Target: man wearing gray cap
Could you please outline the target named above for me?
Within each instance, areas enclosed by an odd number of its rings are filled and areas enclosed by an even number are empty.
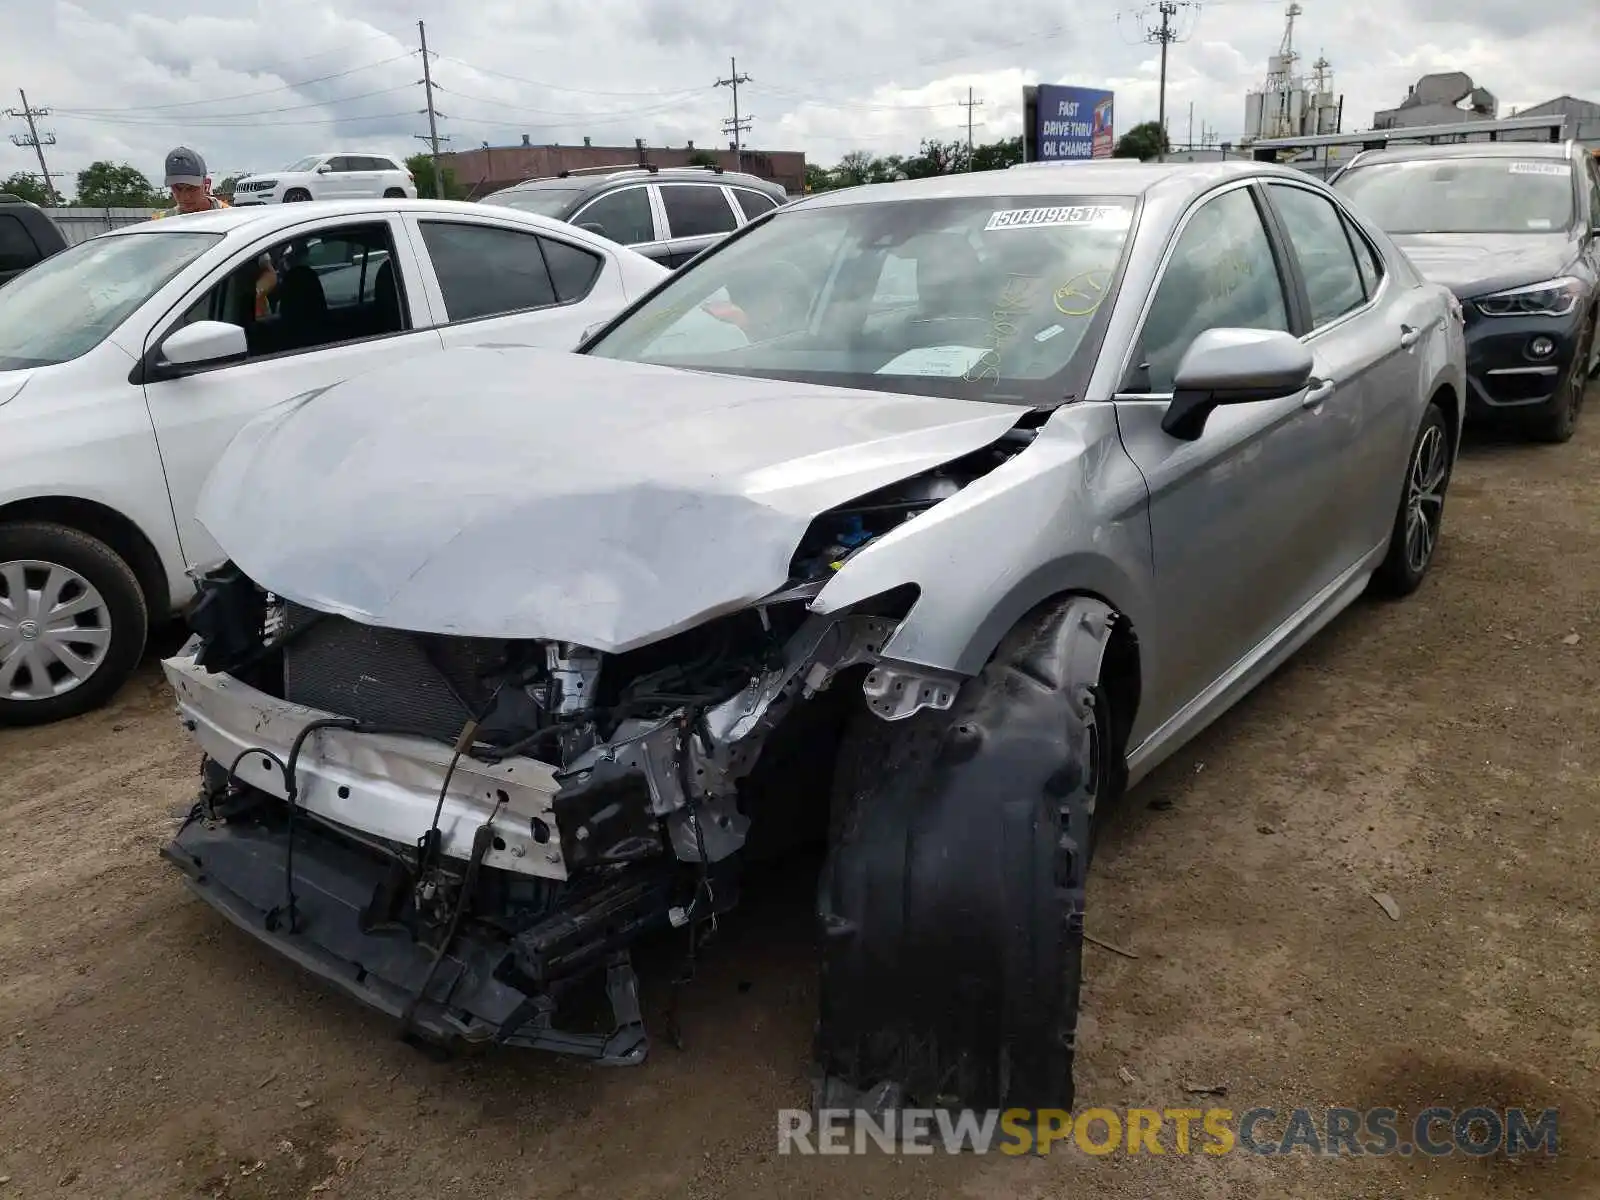
[[[158,217],[200,212],[230,206],[210,193],[210,182],[203,159],[198,152],[186,147],[178,147],[169,152],[165,161],[165,186],[170,190],[176,208],[158,213]]]

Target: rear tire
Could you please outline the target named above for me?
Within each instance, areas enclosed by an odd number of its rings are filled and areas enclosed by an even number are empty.
[[[287,203],[308,202],[312,200],[312,196],[306,189],[300,188],[293,188],[286,192],[283,199],[283,203]]]
[[[927,711],[891,724],[862,709],[841,750],[834,782],[832,844],[819,884],[818,907],[823,945],[814,1102],[818,1109],[1071,1107],[1083,935],[1084,895],[1096,805],[1110,801],[1121,775],[1108,696],[1097,680],[1116,617],[1101,601],[1070,596],[1035,610],[1012,631],[981,675],[966,683],[950,712]]]
[[[53,523],[0,524],[0,725],[44,724],[85,713],[101,706],[121,687],[142,658],[149,632],[149,613],[142,590],[130,566],[104,543],[77,530]],[[62,655],[48,649],[59,645]],[[67,665],[77,664],[77,676]]]
[[[1401,598],[1415,592],[1428,572],[1441,534],[1445,495],[1453,468],[1454,449],[1447,424],[1438,403],[1430,401],[1408,458],[1388,551],[1372,578],[1372,591],[1391,598]]]

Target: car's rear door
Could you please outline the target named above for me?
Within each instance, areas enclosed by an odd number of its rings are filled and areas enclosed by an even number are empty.
[[[1299,333],[1304,320],[1285,248],[1269,234],[1255,190],[1246,180],[1214,191],[1190,210],[1179,227],[1142,315],[1115,402],[1123,445],[1149,486],[1154,584],[1162,613],[1153,633],[1153,684],[1141,706],[1141,728],[1171,735],[1212,713],[1322,585],[1327,549],[1309,540],[1323,506],[1334,500],[1311,484],[1327,448],[1324,420],[1307,390],[1282,398],[1216,408],[1197,440],[1180,440],[1161,429],[1178,364],[1195,337],[1208,328],[1243,327]]]
[[[1419,348],[1425,338],[1434,338],[1444,312],[1389,280],[1372,247],[1327,195],[1297,182],[1273,180],[1262,189],[1289,245],[1304,288],[1310,327],[1305,339],[1314,354],[1317,375],[1331,391],[1318,411],[1325,432],[1323,448],[1306,482],[1330,498],[1311,534],[1328,552],[1321,574],[1331,579],[1387,541],[1400,491],[1400,475],[1421,410]]]
[[[627,247],[664,266],[669,266],[673,248],[667,240],[665,219],[651,188],[641,183],[613,188],[582,204],[566,219],[573,225]]]
[[[512,221],[441,213],[409,215],[404,218],[417,249],[430,300],[445,346],[503,343],[571,350],[584,330],[618,311],[627,300],[616,259],[594,245]]]
[[[664,265],[676,269],[735,230],[741,222],[741,215],[720,184],[691,182],[670,182],[655,184],[667,222],[666,234],[671,248]]]

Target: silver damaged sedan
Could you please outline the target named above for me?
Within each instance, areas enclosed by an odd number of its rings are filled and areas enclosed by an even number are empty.
[[[243,430],[209,479],[198,514],[229,558],[201,571],[189,646],[165,664],[183,720],[204,753],[199,799],[164,853],[195,892],[249,933],[384,1013],[402,1035],[433,1044],[535,1047],[620,1065],[642,1061],[649,1046],[632,952],[646,938],[693,957],[769,858],[809,843],[826,848],[817,895],[821,985],[813,1070],[820,1107],[1071,1107],[1087,874],[1101,808],[1212,721],[1364,592],[1412,593],[1435,555],[1465,398],[1462,314],[1447,289],[1424,281],[1388,239],[1314,179],[1274,166],[1093,163],[922,180],[817,195],[754,221],[563,355],[506,346],[447,351],[291,399]]]

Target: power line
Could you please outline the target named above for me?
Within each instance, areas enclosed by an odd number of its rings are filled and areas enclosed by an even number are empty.
[[[264,116],[322,108],[358,100],[410,90],[416,83],[409,83],[346,96],[335,97],[313,102],[268,109],[226,113],[208,114],[200,118],[179,115],[172,119],[138,116],[123,117],[54,110],[56,116],[66,119],[129,126],[147,126],[155,128],[186,128],[199,124],[215,127],[228,127],[227,122],[241,122],[254,125],[256,119]]]
[[[25,92],[19,89],[22,106],[20,110],[8,109],[5,114],[8,118],[25,120],[28,127],[28,135],[11,135],[11,141],[19,147],[33,148],[36,153],[47,194],[52,198],[58,198],[44,155],[44,146],[57,144],[53,133],[39,134],[34,119],[50,115],[50,110],[46,108],[35,109],[30,107]]]
[[[973,90],[969,85],[967,100],[959,103],[967,110],[967,136],[968,170],[972,170],[973,138],[973,120],[975,108],[984,104],[983,100],[974,98]]]
[[[738,71],[735,58],[730,57],[730,78],[716,80],[714,86],[730,86],[732,97],[732,118],[723,122],[723,131],[732,135],[732,144],[735,154],[735,171],[742,171],[742,134],[750,130],[753,118],[747,116],[741,120],[738,97],[739,84],[752,82],[748,74],[741,75]]]
[[[456,63],[480,74],[489,75],[548,90],[573,94],[618,97],[653,97],[664,101],[667,97],[685,98],[700,93],[698,87],[671,91],[664,90],[644,91],[601,91],[573,88],[529,78],[485,67],[448,55],[438,55],[441,60]]]
[[[425,91],[426,107],[429,129],[428,135],[412,135],[418,139],[429,142],[434,180],[435,199],[445,199],[445,186],[439,162],[439,145],[441,140],[449,142],[448,136],[442,139],[438,133],[437,118],[443,115],[436,111],[429,53],[427,46],[424,21],[417,21],[424,74],[422,82]]]
[[[256,91],[225,96],[145,106],[121,106],[114,108],[57,108],[59,115],[91,115],[165,111],[173,109],[224,103],[242,99],[249,99],[284,91],[289,91],[339,78],[404,60],[417,52],[409,52],[332,73]]]

